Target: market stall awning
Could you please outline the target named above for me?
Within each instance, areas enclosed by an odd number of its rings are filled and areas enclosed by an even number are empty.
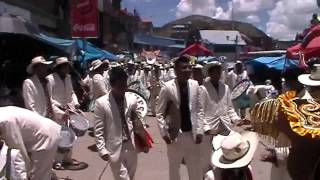
[[[72,56],[76,55],[80,57],[79,60],[82,61],[88,61],[96,59],[107,59],[113,61],[117,60],[118,58],[113,54],[105,50],[99,49],[89,42],[85,40],[79,40],[81,39],[73,40],[63,39],[59,38],[51,37],[42,34],[36,36],[41,40],[51,44],[66,52],[71,56]]]
[[[285,56],[281,56],[279,57],[263,57],[257,58],[247,62],[247,65],[251,65],[253,68],[254,69],[264,68],[273,69],[277,70],[282,71],[287,68],[296,66],[298,65],[298,61],[296,60],[287,60]]]

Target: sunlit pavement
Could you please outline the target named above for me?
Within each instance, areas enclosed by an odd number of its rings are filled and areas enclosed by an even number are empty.
[[[85,162],[89,164],[89,168],[79,171],[56,171],[57,175],[60,179],[85,180],[114,180],[109,166],[103,173],[107,163],[100,159],[97,152],[94,152],[88,149],[89,146],[94,144],[94,138],[90,137],[88,133],[83,137],[79,138],[74,148],[73,153],[73,158]],[[166,147],[164,143],[161,139],[156,123],[156,119],[153,117],[147,117],[147,123],[151,126],[147,129],[152,135],[155,142],[154,146],[148,154],[140,153],[138,161],[138,167],[136,175],[136,180],[168,180],[168,166],[166,152]],[[270,180],[270,174],[271,164],[259,161],[259,154],[264,152],[264,148],[260,143],[254,159],[252,163],[252,167],[257,180]],[[181,180],[188,180],[186,168],[182,165],[181,172]],[[238,132],[243,129],[237,128]],[[92,116],[89,118],[92,119]]]

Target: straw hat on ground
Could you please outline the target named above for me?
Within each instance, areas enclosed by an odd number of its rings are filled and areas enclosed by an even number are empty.
[[[39,56],[36,57],[32,59],[30,64],[28,65],[26,70],[29,74],[33,74],[33,69],[34,65],[39,64],[41,64],[48,65],[52,63],[52,61],[47,61],[43,58],[45,57]]]
[[[219,168],[224,169],[229,169],[245,167],[245,166],[249,165],[253,158],[255,152],[257,148],[259,139],[257,134],[253,132],[245,132],[241,134],[234,132],[236,133],[232,133],[228,136],[222,140],[220,148],[213,153],[212,158],[211,160],[213,165]]]

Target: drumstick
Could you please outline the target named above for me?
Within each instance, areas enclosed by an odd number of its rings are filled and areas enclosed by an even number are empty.
[[[101,179],[109,164],[109,162],[107,162],[100,175],[99,176],[98,180],[102,180]]]

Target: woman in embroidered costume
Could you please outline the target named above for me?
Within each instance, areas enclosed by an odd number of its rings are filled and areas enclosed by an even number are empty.
[[[289,150],[284,148],[284,151],[288,150],[287,167],[289,174],[293,180],[313,180],[320,179],[319,173],[320,141],[320,104],[318,103],[320,99],[320,65],[314,65],[311,74],[300,75],[298,79],[300,83],[308,87],[300,91],[297,89],[299,91],[288,91],[281,95],[276,99],[269,100],[256,104],[251,113],[251,117],[255,130],[260,133],[276,139],[277,144],[281,143],[283,144],[285,138],[279,139],[279,134],[283,133],[290,141],[291,146]]]

